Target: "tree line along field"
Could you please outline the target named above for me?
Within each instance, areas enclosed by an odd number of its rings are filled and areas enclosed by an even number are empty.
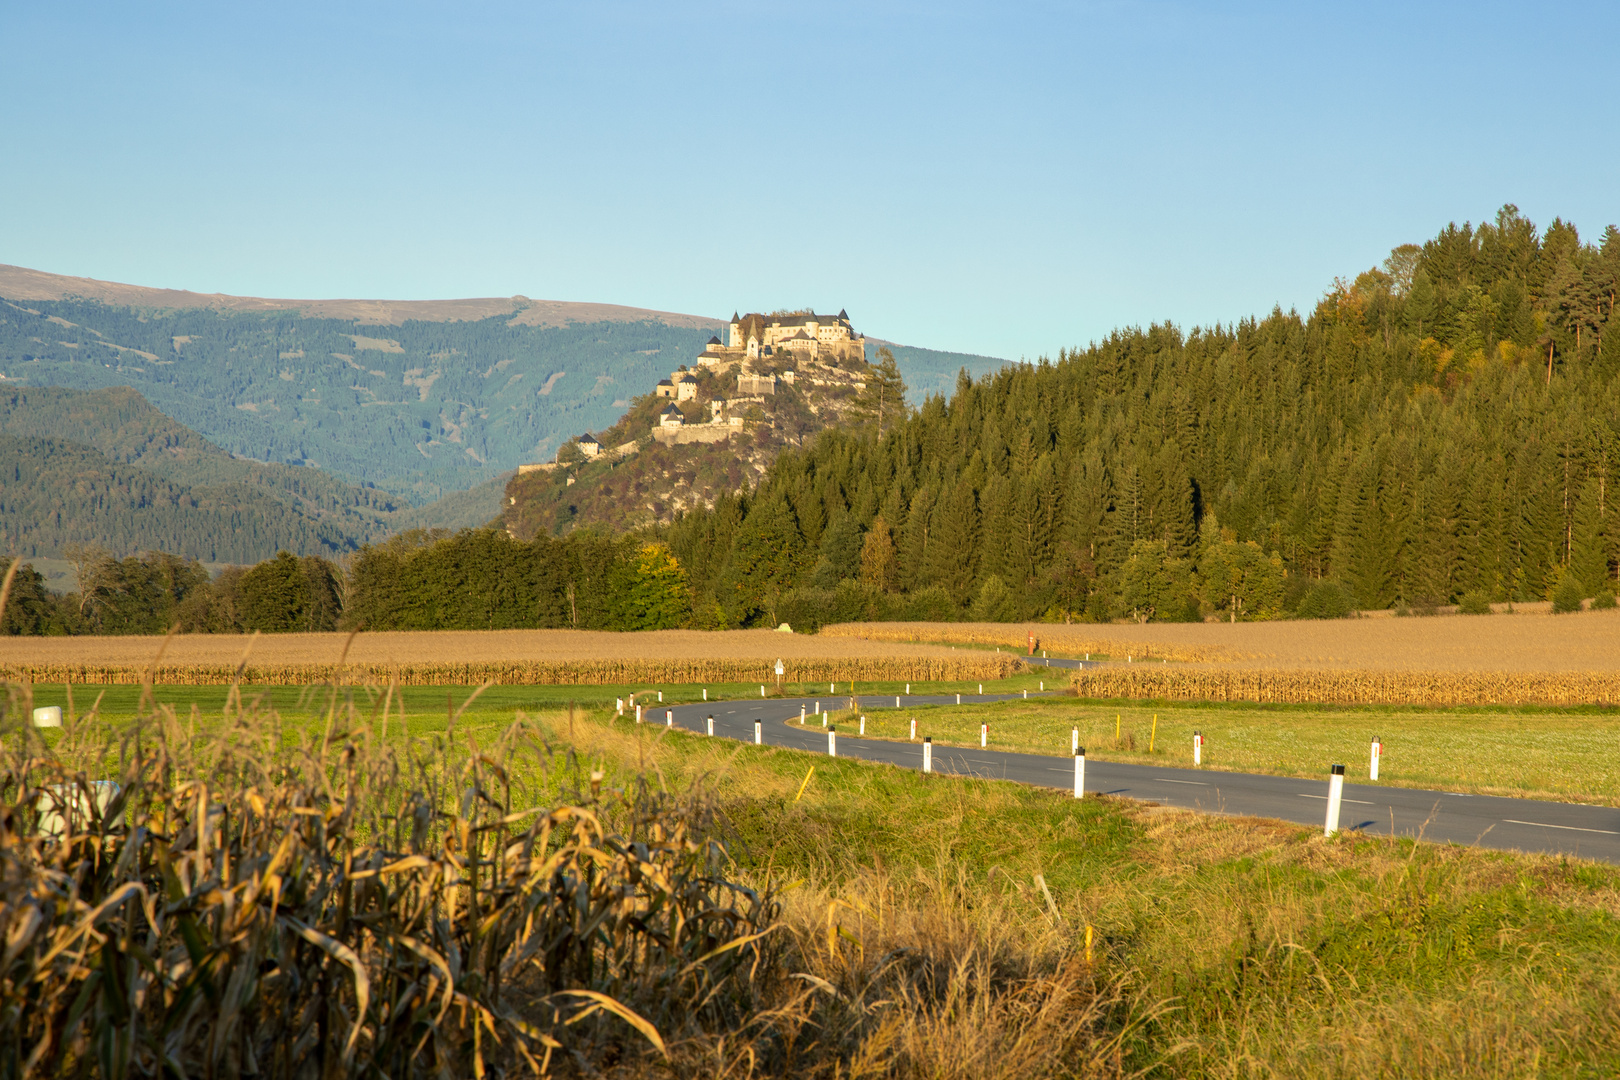
[[[209,800],[227,809],[210,846],[249,886],[231,912],[237,935],[195,939],[192,947],[233,959],[265,1001],[223,1018],[207,997],[179,1024],[162,993],[137,997],[138,1032],[163,1030],[169,1052],[194,1070],[244,1044],[282,1070],[320,1049],[405,1075],[517,1068],[519,1043],[543,1054],[540,1032],[559,1043],[554,1075],[1019,1078],[1236,1075],[1473,1077],[1606,1075],[1620,1064],[1612,1007],[1620,992],[1620,871],[1573,860],[1339,836],[1294,826],[1219,818],[819,756],[808,774],[806,755],[636,726],[604,709],[513,714],[511,703],[455,695],[433,721],[386,731],[339,687],[333,725],[324,699],[278,714],[248,705],[230,720],[150,717],[147,747],[172,746],[176,765],[205,771],[216,755],[264,757],[277,729],[287,750],[280,767],[210,772]],[[453,830],[481,845],[508,802],[551,810],[532,819],[559,871],[523,893],[525,918],[558,931],[543,983],[532,960],[497,978],[481,978],[522,941],[511,905],[530,818],[507,824],[517,842],[451,905],[432,882],[454,885],[469,854],[439,840]],[[49,1002],[78,1002],[87,1026],[109,1022],[119,1004],[87,966],[59,962],[48,946],[75,932],[75,910],[59,904],[13,939],[13,955]],[[181,791],[131,783],[130,813],[179,827],[129,831],[151,858],[105,859],[72,880],[90,902],[111,893],[128,870],[197,857],[184,826],[199,803]],[[278,912],[346,946],[371,973],[369,1000],[357,999],[354,970],[332,950],[289,949],[278,967],[244,961],[276,952],[291,922],[249,917],[265,909],[251,889],[279,842],[293,852]],[[419,1061],[394,1060],[401,1018],[388,1004],[440,984],[430,956],[468,942],[473,925],[484,928],[451,977],[471,1009],[413,1013]],[[344,895],[321,881],[339,865],[382,868],[391,818],[420,772],[428,834],[399,834],[419,855]],[[105,744],[83,729],[49,734],[55,754],[30,760],[81,762]],[[447,914],[408,953],[391,945],[425,899]],[[343,800],[341,814],[262,814],[305,790]],[[583,906],[622,932],[572,936],[557,915]],[[689,920],[690,945],[653,947],[665,913]],[[166,903],[212,916],[225,893],[201,888]],[[609,994],[620,1011],[589,1013],[556,990]],[[285,1027],[307,1007],[331,1010],[306,1042]],[[169,970],[180,925],[169,919],[151,963]],[[644,826],[641,872],[613,856]],[[591,889],[558,891],[589,858]],[[727,854],[711,865],[685,856],[719,841]],[[496,805],[458,798],[468,781],[483,785]],[[112,934],[102,964],[122,962],[125,938]],[[567,825],[599,821],[602,841]],[[268,978],[296,961],[299,980]],[[295,996],[322,985],[319,1003]],[[694,983],[709,1004],[692,1008]],[[352,781],[339,759],[361,765]],[[18,1011],[26,1024],[50,1013]]]

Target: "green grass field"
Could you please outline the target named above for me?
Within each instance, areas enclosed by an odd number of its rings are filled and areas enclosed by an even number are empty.
[[[1068,756],[1075,728],[1090,758],[1192,767],[1194,731],[1204,736],[1203,768],[1297,776],[1326,776],[1332,763],[1343,763],[1352,782],[1367,783],[1371,740],[1377,735],[1383,743],[1380,784],[1620,805],[1620,712],[1608,709],[1568,710],[1529,707],[1459,708],[1450,709],[1185,703],[1096,702],[1056,697],[978,705],[942,706],[868,712],[868,737],[905,740],[913,715],[918,721],[918,736],[953,745],[979,745],[981,724],[989,723],[988,745],[995,749]],[[853,731],[854,716],[846,712],[834,716],[842,731]]]
[[[478,697],[477,710],[536,710],[566,706],[570,700],[582,708],[606,708],[634,693],[643,704],[675,704],[702,701],[706,690],[710,700],[759,699],[761,684],[675,684],[552,686],[490,686]],[[34,705],[68,707],[70,692],[74,711],[87,714],[98,703],[102,715],[114,720],[134,718],[143,692],[139,685],[67,685],[41,683],[32,687]],[[976,682],[859,683],[854,690],[860,694],[917,694],[977,693],[980,686],[993,693],[1036,692],[1043,682],[1054,685],[1044,672],[983,684]],[[330,698],[330,686],[245,686],[240,689],[244,702],[262,698],[265,706],[287,714],[323,711]],[[396,688],[394,713],[403,699],[408,717],[430,724],[434,717],[445,719],[448,700],[459,704],[474,688],[462,686],[413,686]],[[219,716],[229,694],[226,686],[157,685],[152,696],[184,716],[195,706],[203,717]],[[770,696],[846,698],[851,694],[851,683],[786,683],[766,686]],[[356,705],[362,712],[381,707],[385,689],[356,687],[353,692]]]

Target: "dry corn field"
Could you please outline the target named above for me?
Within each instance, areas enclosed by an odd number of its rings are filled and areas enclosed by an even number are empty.
[[[387,682],[395,673],[403,685],[620,685],[642,683],[774,683],[776,659],[783,660],[785,681],[880,681],[989,680],[1007,677],[1021,666],[1016,657],[926,645],[899,645],[763,631],[667,631],[632,633],[544,630],[395,632],[356,635],[351,644],[345,634],[231,635],[183,635],[165,641],[160,637],[0,638],[0,678],[50,682],[138,684],[149,674],[160,685],[206,685],[227,683],[238,677],[257,685],[287,685],[326,681],[338,675],[351,681]]]
[[[1620,704],[1620,672],[1351,671],[1343,670],[1194,668],[1178,665],[1111,666],[1074,673],[1071,683],[1082,698],[1103,698],[1258,702],[1262,703],[1467,706],[1476,705],[1544,705],[1563,706]]]
[[[821,635],[901,642],[956,642],[1010,645],[1023,652],[1030,632],[1054,655],[1081,656],[1088,652],[1124,658],[1249,665],[1265,668],[1298,668],[1384,671],[1620,672],[1620,610],[1551,615],[1542,604],[1535,612],[1402,618],[1386,617],[1241,623],[1110,625],[894,623],[854,623],[825,627]]]

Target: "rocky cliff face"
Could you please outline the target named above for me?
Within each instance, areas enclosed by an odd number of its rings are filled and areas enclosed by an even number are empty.
[[[508,485],[501,524],[514,535],[525,540],[541,532],[561,533],[590,525],[620,531],[671,522],[678,513],[697,506],[710,507],[721,493],[740,494],[754,485],[784,448],[801,445],[829,426],[849,422],[868,367],[859,360],[824,362],[784,354],[752,361],[746,370],[738,363],[698,367],[688,373],[696,380],[696,395],[675,404],[683,416],[679,429],[660,421],[672,400],[652,392],[634,399],[628,412],[610,431],[594,433],[604,451],[597,459],[558,463],[518,475]],[[670,436],[682,430],[689,435],[713,435],[716,441],[684,441]]]

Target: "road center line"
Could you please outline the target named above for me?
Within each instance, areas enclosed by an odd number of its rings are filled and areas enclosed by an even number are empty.
[[[1345,803],[1352,803],[1362,805],[1378,805],[1377,803],[1367,801],[1348,799],[1340,799]],[[1329,796],[1312,794],[1296,793],[1300,797],[1326,800]]]
[[[1154,782],[1165,782],[1198,786],[1210,786],[1205,782],[1186,781],[1167,778],[1154,778]]]
[[[1520,824],[1573,831],[1579,831],[1609,835],[1620,835],[1618,831],[1596,829],[1546,823],[1523,821],[1512,819],[1502,819],[1506,823]]]

